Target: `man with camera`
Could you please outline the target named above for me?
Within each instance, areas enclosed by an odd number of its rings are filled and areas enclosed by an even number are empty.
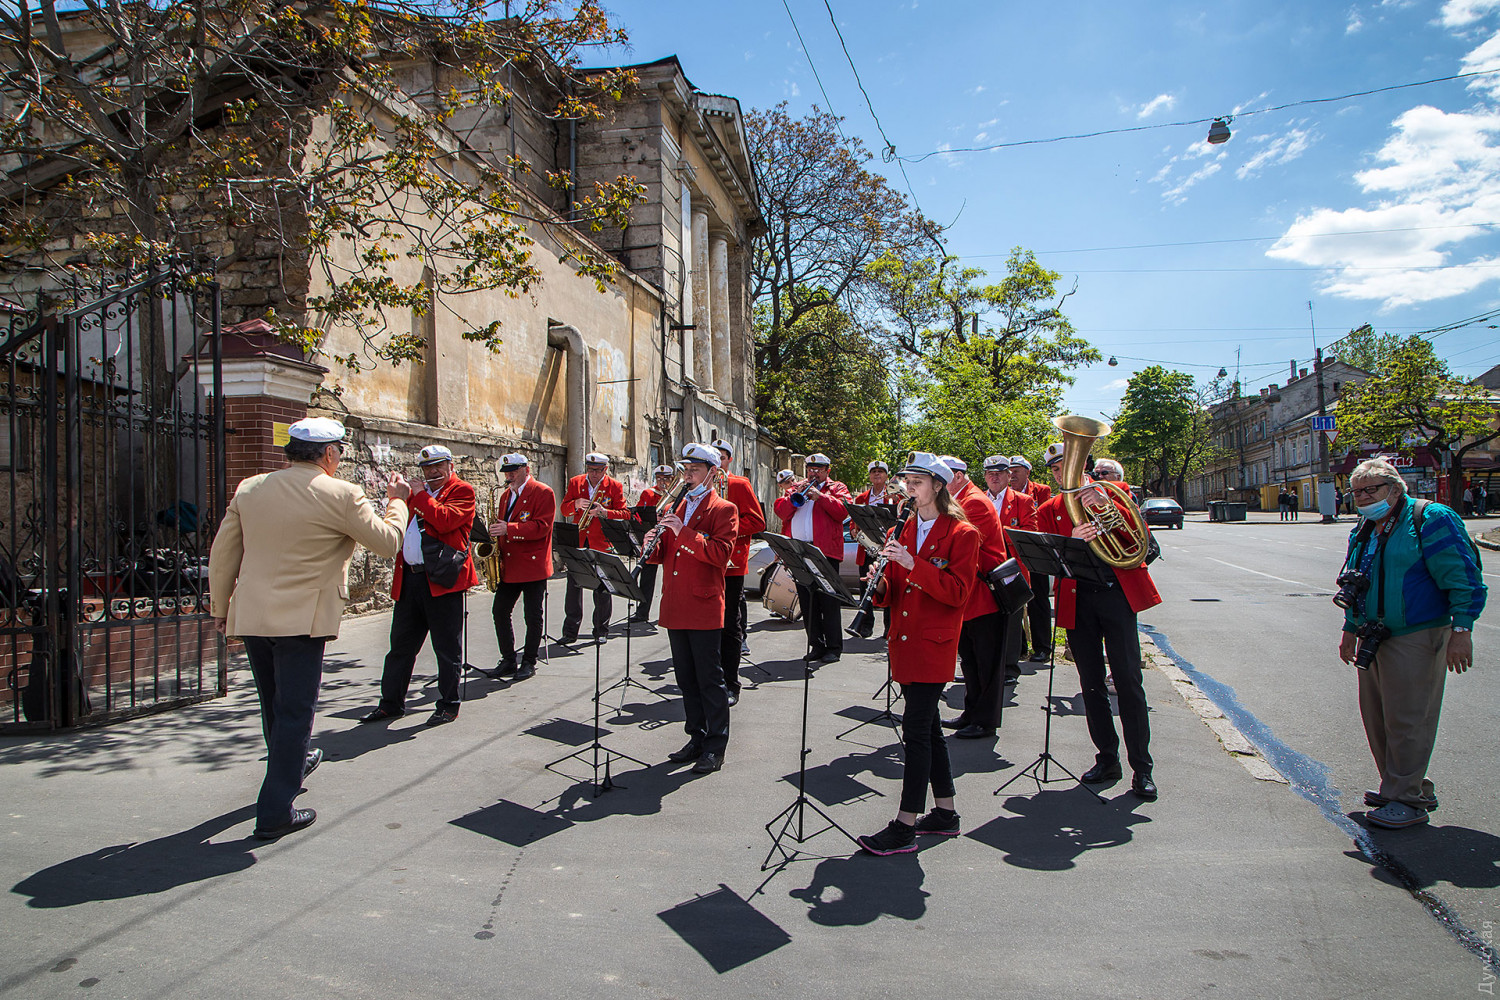
[[[1334,602],[1346,610],[1339,657],[1357,667],[1359,703],[1367,738],[1380,778],[1380,788],[1365,792],[1367,824],[1393,830],[1425,823],[1438,804],[1433,783],[1426,776],[1440,715],[1446,669],[1461,674],[1473,663],[1472,626],[1485,604],[1487,594],[1478,554],[1457,513],[1447,506],[1409,498],[1401,474],[1385,460],[1363,461],[1351,474],[1351,493],[1362,520],[1352,534]]]

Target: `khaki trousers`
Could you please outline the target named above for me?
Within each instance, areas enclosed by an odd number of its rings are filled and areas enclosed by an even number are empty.
[[[1444,626],[1386,639],[1377,650],[1375,661],[1368,670],[1357,671],[1359,703],[1367,739],[1380,776],[1379,794],[1387,799],[1426,809],[1436,802],[1434,784],[1425,777],[1437,734],[1446,673],[1446,649],[1451,629]]]

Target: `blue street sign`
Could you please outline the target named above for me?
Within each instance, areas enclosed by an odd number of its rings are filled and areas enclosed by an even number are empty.
[[[1335,431],[1337,427],[1335,414],[1325,416],[1312,416],[1312,431],[1319,432]]]

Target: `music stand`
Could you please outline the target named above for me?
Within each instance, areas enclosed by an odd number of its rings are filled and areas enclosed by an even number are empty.
[[[585,590],[603,588],[630,601],[640,600],[641,593],[621,560],[615,554],[583,549],[561,547],[557,550],[573,583]],[[596,643],[594,698],[594,735],[590,744],[545,765],[547,769],[568,776],[555,766],[571,759],[584,759],[585,753],[590,756],[596,797],[615,786],[611,776],[611,765],[615,759],[623,759],[648,768],[645,762],[602,745],[600,719],[602,643]],[[602,765],[605,779],[600,783],[599,772]],[[628,636],[627,632],[627,664],[629,655]]]
[[[632,530],[633,521],[626,519],[610,519],[601,517],[597,521],[607,541],[620,556],[633,559],[638,558],[640,554],[639,541]],[[640,537],[644,538],[644,531]]]
[[[772,838],[772,846],[760,868],[763,872],[771,868],[771,857],[780,852],[782,865],[794,861],[801,850],[789,850],[782,843],[788,838],[801,845],[821,834],[835,829],[857,845],[857,839],[806,795],[807,758],[810,753],[807,733],[812,662],[804,660],[804,683],[798,777],[798,793],[795,800],[765,825]],[[799,585],[816,590],[821,590],[839,598],[840,602],[849,606],[856,602],[839,578],[836,569],[814,545],[773,533],[763,532],[753,536],[768,543]],[[806,812],[809,808],[828,824],[810,834],[806,828]]]
[[[1032,573],[1050,576],[1058,579],[1069,578],[1103,585],[1113,581],[1113,571],[1098,560],[1087,542],[1074,537],[1013,529],[1005,529],[1019,559]],[[1036,782],[1039,793],[1046,784],[1064,781],[1050,776],[1050,767],[1054,766],[1104,804],[1106,800],[1050,754],[1053,692],[1056,670],[1056,643],[1049,643],[1052,647],[1047,697],[1043,708],[1046,718],[1043,749],[1033,762],[994,791],[997,796],[1012,783],[1025,776]]]

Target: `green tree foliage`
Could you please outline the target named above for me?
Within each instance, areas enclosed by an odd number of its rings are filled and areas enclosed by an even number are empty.
[[[1108,443],[1110,452],[1125,461],[1129,472],[1138,474],[1139,482],[1154,494],[1180,494],[1185,465],[1190,465],[1194,455],[1203,452],[1202,442],[1207,440],[1209,423],[1192,376],[1157,365],[1151,365],[1131,377]]]
[[[1371,325],[1367,323],[1353,330],[1330,347],[1326,354],[1369,372],[1380,370],[1398,353],[1402,346],[1402,339],[1394,334],[1377,334]]]
[[[1496,423],[1500,405],[1484,386],[1453,377],[1446,362],[1437,356],[1431,341],[1412,335],[1384,360],[1370,379],[1344,387],[1338,406],[1339,431],[1351,440],[1407,452],[1414,446],[1425,445],[1435,454],[1451,453],[1450,486],[1461,492],[1462,457],[1470,451],[1500,436]]]

